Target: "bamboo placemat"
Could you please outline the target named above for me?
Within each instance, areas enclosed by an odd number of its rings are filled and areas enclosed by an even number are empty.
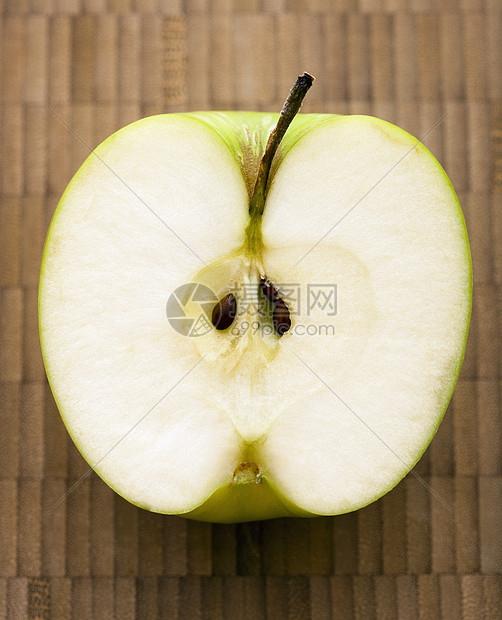
[[[502,434],[500,418],[502,295],[502,5],[496,0],[214,0],[0,0],[1,17],[0,334],[0,618],[151,619],[161,618],[292,619],[314,618],[493,619],[502,617]],[[358,512],[334,518],[280,520],[228,526],[206,524],[152,514],[127,504],[92,474],[51,513],[47,512],[87,468],[65,432],[45,379],[37,332],[37,286],[42,245],[51,215],[67,182],[89,151],[58,119],[58,115],[92,148],[119,127],[142,116],[167,111],[206,109],[250,109],[278,111],[295,77],[305,69],[318,77],[303,111],[375,114],[423,137],[444,114],[448,115],[424,139],[448,172],[461,200],[469,229],[474,266],[474,306],[467,354],[455,394],[442,426],[416,470],[456,511],[453,516],[411,475],[379,501]]]

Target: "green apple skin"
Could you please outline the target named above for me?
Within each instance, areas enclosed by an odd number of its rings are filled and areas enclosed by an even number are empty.
[[[464,329],[458,344],[455,361],[451,366],[447,380],[449,387],[443,394],[436,421],[426,441],[422,441],[420,448],[398,473],[389,477],[387,485],[381,485],[356,505],[350,503],[334,512],[322,509],[316,510],[301,505],[287,495],[264,470],[264,475],[256,479],[239,481],[235,476],[230,476],[219,487],[211,489],[204,498],[198,498],[196,505],[188,505],[186,509],[167,510],[129,495],[126,490],[97,465],[95,469],[108,485],[128,501],[151,511],[173,514],[203,521],[227,523],[240,522],[290,516],[307,517],[348,512],[364,506],[378,499],[393,488],[421,457],[438,428],[452,395],[460,370],[467,341],[472,293],[472,270],[467,233],[460,205],[455,197],[456,216],[463,224],[462,242],[465,248],[465,276],[468,300],[463,319]],[[199,122],[212,129],[225,144],[240,168],[249,197],[251,197],[260,160],[264,153],[269,133],[277,123],[278,115],[254,112],[195,112],[186,114],[164,115],[141,120],[137,123],[162,123],[162,119],[174,116]],[[48,256],[55,251],[54,231],[58,228],[61,212],[69,194],[73,192],[96,159],[91,155],[76,174],[63,195],[49,228],[42,261],[39,295],[40,337],[46,371],[60,414],[75,444],[92,468],[95,459],[89,457],[81,435],[75,432],[69,419],[60,382],[60,372],[53,363],[53,354],[48,345],[48,311],[44,309],[51,269]],[[275,175],[295,145],[309,132],[342,117],[338,115],[316,114],[301,114],[296,117],[281,143],[271,169],[269,185],[273,184]],[[260,466],[260,441],[243,443],[240,459],[235,463],[257,462]],[[440,165],[421,143],[414,148],[426,155],[429,162],[433,162],[445,185],[454,191],[446,174]],[[395,136],[396,141],[403,141],[404,131],[384,121],[377,120],[391,138]],[[117,136],[133,127],[136,123],[111,136],[97,150],[98,155],[113,146]],[[364,123],[367,117],[359,117]],[[241,247],[236,253],[245,251]]]

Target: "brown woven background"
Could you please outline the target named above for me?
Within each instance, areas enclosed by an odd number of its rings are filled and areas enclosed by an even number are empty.
[[[151,619],[159,618],[294,619],[315,618],[489,619],[502,617],[502,463],[500,404],[502,303],[502,7],[498,0],[214,0],[0,0],[2,37],[0,41],[2,100],[0,123],[1,154],[0,253],[0,618]],[[189,109],[258,109],[278,111],[296,75],[306,69],[318,77],[303,110],[378,115],[422,137],[447,111],[448,115],[425,140],[446,168],[461,199],[470,233],[475,279],[474,308],[467,354],[455,395],[440,430],[416,471],[456,510],[453,515],[411,475],[386,497],[361,511],[335,518],[281,520],[232,526],[212,525],[147,513],[124,502],[93,474],[49,515],[48,510],[87,469],[61,423],[45,378],[37,334],[37,283],[43,239],[62,189],[89,152],[48,107],[61,116],[87,144],[94,146],[122,125],[148,114]]]

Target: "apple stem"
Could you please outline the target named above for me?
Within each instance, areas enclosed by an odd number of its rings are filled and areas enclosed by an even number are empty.
[[[262,249],[261,220],[264,211],[268,180],[273,160],[279,146],[289,126],[300,109],[304,99],[314,80],[313,76],[305,72],[304,74],[298,77],[283,106],[276,126],[270,133],[264,155],[260,163],[257,177],[249,205],[250,222],[246,230],[247,248],[250,255],[255,256],[260,255]]]
[[[268,179],[273,159],[275,155],[279,145],[292,121],[300,109],[304,99],[314,80],[313,76],[305,72],[298,77],[287,98],[281,111],[279,119],[275,128],[271,132],[267,144],[265,152],[260,164],[258,174],[251,199],[250,204],[249,212],[252,219],[261,217],[264,210],[266,192]]]

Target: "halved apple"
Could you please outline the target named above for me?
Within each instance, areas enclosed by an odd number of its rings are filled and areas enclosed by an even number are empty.
[[[387,122],[366,116],[297,115],[278,148],[262,191],[262,208],[253,210],[255,183],[270,133],[279,115],[237,112],[156,115],[128,125],[99,146],[74,177],[58,205],[46,242],[40,284],[40,332],[47,375],[65,425],[84,458],[119,495],[148,510],[214,521],[231,522],[291,515],[328,515],[352,511],[373,501],[395,486],[419,459],[439,426],[458,376],[465,347],[471,307],[471,262],[465,224],[454,190],[439,163],[417,139]]]

